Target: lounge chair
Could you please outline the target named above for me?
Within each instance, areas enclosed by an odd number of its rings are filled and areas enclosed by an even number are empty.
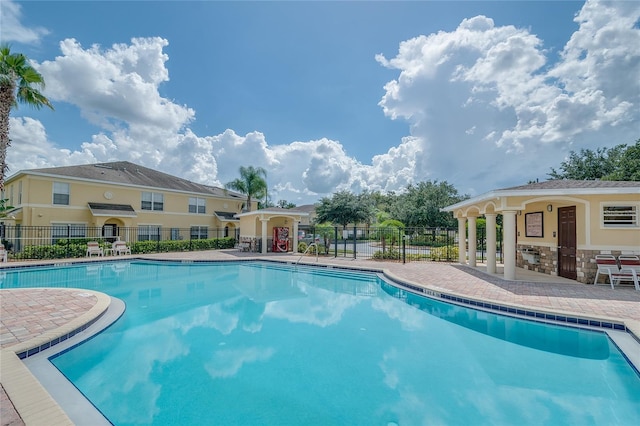
[[[631,275],[633,278],[634,285],[636,289],[640,291],[640,285],[639,281],[640,273],[640,257],[633,255],[619,255],[618,260],[620,265],[620,269],[619,273],[626,276]]]
[[[100,256],[104,256],[104,252],[102,248],[100,246],[98,242],[88,242],[87,244],[86,257],[90,257],[95,254],[95,255]]]
[[[7,250],[3,247],[5,246],[0,245],[0,261],[3,262],[7,262],[8,260],[8,255]]]
[[[115,255],[121,255],[131,254],[131,250],[124,241],[122,241],[118,240],[118,241],[113,242],[112,248],[114,256]]]
[[[610,273],[619,273],[619,268],[617,260],[614,255],[596,255],[595,260],[598,269],[594,281],[594,285],[598,284],[598,279],[601,274],[610,277]],[[612,286],[613,289],[613,283]]]

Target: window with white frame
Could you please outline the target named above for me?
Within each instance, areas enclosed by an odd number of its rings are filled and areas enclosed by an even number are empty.
[[[194,213],[203,214],[207,213],[205,207],[206,203],[204,198],[193,197],[189,197],[189,213]]]
[[[163,211],[164,198],[162,193],[142,192],[141,205],[141,210]]]
[[[62,239],[73,239],[86,238],[87,234],[87,228],[86,224],[79,224],[57,223],[52,223],[51,228],[51,234],[52,244],[57,244],[58,241]]]
[[[17,204],[20,205],[22,204],[22,181],[19,181],[18,186],[18,200]]]
[[[58,182],[53,182],[53,205],[69,205],[70,193],[70,186],[68,183]]]
[[[160,233],[161,227],[157,225],[138,225],[138,241],[160,241]]]
[[[638,220],[638,205],[608,205],[604,204],[602,208],[602,222],[604,227],[612,228],[615,227],[636,227],[640,226]]]
[[[208,227],[204,226],[193,226],[189,229],[191,229],[190,234],[190,238],[193,239],[207,239],[208,237]]]

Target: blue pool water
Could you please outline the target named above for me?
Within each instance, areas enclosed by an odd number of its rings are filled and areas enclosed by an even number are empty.
[[[640,378],[604,333],[542,324],[460,307],[406,292],[371,274],[248,262],[187,264],[133,261],[54,268],[33,268],[5,273],[1,288],[48,286],[85,288],[101,291],[126,301],[126,312],[115,324],[85,343],[50,360],[116,425],[143,424],[174,425],[282,425],[555,424],[636,424],[640,416]]]

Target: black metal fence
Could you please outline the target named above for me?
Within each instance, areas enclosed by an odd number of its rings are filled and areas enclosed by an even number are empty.
[[[349,227],[344,229],[340,227],[310,227],[304,231],[305,235],[299,239],[298,252],[315,255],[317,246],[318,255],[359,259],[389,260],[406,262],[413,261],[457,261],[459,257],[458,232],[457,228],[415,228]],[[476,252],[477,260],[481,262],[486,260],[486,233],[484,228],[478,228],[477,233]],[[502,228],[497,228],[496,249],[498,261],[502,261]]]
[[[9,253],[9,258],[18,260],[67,258],[84,257],[87,253],[87,242],[96,241],[105,249],[110,248],[112,243],[117,240],[125,241],[131,249],[132,254],[202,250],[211,249],[234,248],[238,237],[237,230],[226,228],[193,227],[187,228],[166,228],[155,226],[125,227],[90,227],[82,225],[47,226],[12,226],[0,225],[0,240]]]
[[[47,226],[30,227],[0,225],[0,238],[11,259],[48,259],[86,257],[87,241],[97,241],[105,248],[109,248],[113,241],[120,240],[127,242],[133,254],[200,250],[242,247],[239,229],[198,227],[182,228],[169,228],[154,226],[124,227],[89,227],[81,225]],[[455,261],[459,259],[458,228],[419,228],[371,227],[305,227],[298,237],[298,253],[321,256],[408,262],[415,261]],[[479,262],[486,260],[486,241],[484,228],[478,228],[477,232],[476,253]],[[502,261],[502,229],[498,228],[496,249],[498,260]],[[261,238],[253,238],[249,251],[260,252],[262,248]],[[268,251],[272,251],[273,240],[269,237],[266,242]],[[294,247],[291,239],[288,248]]]

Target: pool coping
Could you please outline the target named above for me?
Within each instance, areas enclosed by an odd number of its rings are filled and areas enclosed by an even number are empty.
[[[22,421],[26,424],[74,425],[79,423],[73,421],[50,392],[32,372],[24,361],[30,357],[40,354],[47,357],[59,352],[67,344],[78,344],[90,337],[90,328],[97,323],[108,309],[112,302],[112,298],[106,294],[91,290],[71,288],[64,289],[94,295],[97,301],[89,310],[65,324],[26,341],[4,348],[0,352],[0,381],[8,397]]]
[[[58,424],[62,425],[85,424],[88,418],[95,419],[91,424],[111,424],[89,400],[55,368],[48,359],[89,339],[114,323],[124,312],[124,303],[103,293],[84,289],[73,289],[81,292],[95,294],[99,300],[89,311],[57,329],[51,330],[31,340],[3,349],[0,354],[0,381],[19,415],[26,424]],[[118,259],[104,259],[105,262],[121,261],[125,262],[140,261],[183,263],[264,262],[380,274],[402,289],[435,299],[497,314],[570,327],[593,329],[607,333],[633,368],[640,374],[640,321],[600,316],[576,315],[576,313],[554,309],[533,308],[513,303],[474,299],[450,290],[444,291],[400,277],[384,268],[355,265],[318,264],[283,259],[252,257],[233,259],[163,259],[132,256]],[[11,266],[5,269],[40,267],[59,267],[91,263],[83,260],[77,261],[52,262]],[[70,387],[65,387],[65,393],[58,392],[58,386],[65,381]],[[481,279],[490,282],[494,277],[482,274]],[[113,311],[108,315],[104,315],[111,306]],[[465,272],[473,274],[465,268],[460,268]],[[50,344],[58,338],[57,344]],[[589,322],[599,322],[597,326]],[[565,319],[559,322],[558,317]]]

